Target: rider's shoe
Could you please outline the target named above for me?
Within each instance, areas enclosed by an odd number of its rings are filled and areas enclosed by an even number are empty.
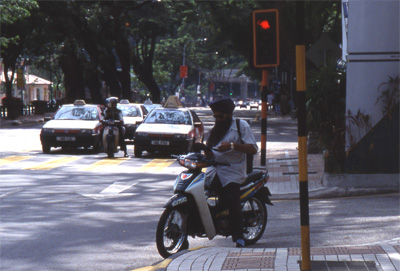
[[[128,153],[126,151],[124,154],[124,157],[129,157]]]
[[[237,248],[241,248],[245,247],[245,241],[242,239],[237,239],[236,242],[236,246]]]

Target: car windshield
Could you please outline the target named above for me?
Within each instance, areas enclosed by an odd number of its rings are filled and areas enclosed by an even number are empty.
[[[124,117],[141,117],[141,114],[139,106],[126,105],[122,104],[118,104],[117,107],[117,108],[121,110]]]
[[[54,117],[55,120],[99,120],[99,115],[98,111],[96,107],[68,106],[63,106],[57,112]]]
[[[172,110],[154,110],[150,112],[145,121],[145,123],[154,123],[173,124],[179,124],[190,125],[192,124],[190,116],[188,111]]]

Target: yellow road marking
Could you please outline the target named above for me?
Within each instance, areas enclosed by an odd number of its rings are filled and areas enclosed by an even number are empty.
[[[23,169],[30,170],[49,170],[60,166],[63,164],[74,161],[82,158],[80,157],[63,157],[58,159],[52,160],[48,162],[43,163],[36,166],[25,168]]]
[[[4,166],[3,165],[15,162],[21,161],[32,157],[28,156],[11,156],[9,157],[8,157],[0,159],[0,166]]]
[[[106,167],[113,166],[117,165],[125,161],[129,160],[129,158],[116,158],[114,159],[103,159],[83,169],[84,170],[104,170]]]
[[[167,159],[169,160],[163,159],[155,159],[150,162],[137,169],[138,172],[160,172],[173,163],[174,163],[175,159]]]

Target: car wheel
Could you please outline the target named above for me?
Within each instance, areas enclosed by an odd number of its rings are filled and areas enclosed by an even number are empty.
[[[43,153],[50,153],[51,147],[49,145],[45,144],[44,145],[43,143],[42,148]]]
[[[93,146],[93,151],[94,153],[98,153],[102,151],[101,150],[102,146],[100,145],[102,145],[100,140],[99,140],[96,145]]]
[[[139,158],[142,157],[142,150],[139,148],[135,146],[134,149],[134,153],[135,157]]]

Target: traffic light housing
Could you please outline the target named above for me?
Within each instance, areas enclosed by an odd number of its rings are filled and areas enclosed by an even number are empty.
[[[279,65],[279,26],[278,9],[269,9],[267,10],[259,10],[253,11],[252,26],[253,24],[253,64],[255,68],[261,68],[274,67]]]

